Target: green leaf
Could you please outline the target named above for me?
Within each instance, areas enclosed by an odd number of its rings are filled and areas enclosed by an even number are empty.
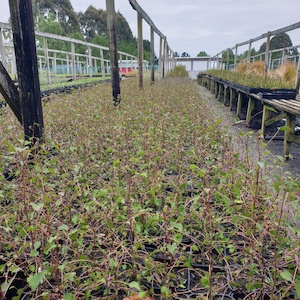
[[[269,106],[265,106],[265,108],[266,108],[270,111],[276,113],[278,112],[274,109],[274,108]]]
[[[258,161],[257,164],[259,165],[260,169],[264,169],[265,165],[265,162]]]
[[[292,129],[286,126],[282,126],[278,128],[280,129],[278,130],[283,131],[287,131],[288,133],[292,131]]]
[[[38,211],[43,208],[44,204],[45,203],[36,203],[38,204],[31,202],[30,204],[35,211]]]
[[[35,250],[31,250],[30,255],[32,256],[30,257],[35,257],[39,256],[39,251]]]
[[[66,231],[68,230],[68,226],[66,224],[63,224],[57,228],[59,229],[57,230]]]
[[[34,244],[34,248],[36,251],[39,247],[40,249],[41,243],[40,241],[36,241]]]
[[[9,282],[5,282],[1,284],[1,291],[5,292],[9,289],[10,285],[10,283]]]
[[[138,282],[134,281],[130,283],[129,282],[129,287],[132,288],[139,290],[141,290],[140,285]]]
[[[64,294],[63,298],[65,299],[63,300],[72,300],[73,299],[73,295],[69,293],[65,294]]]
[[[161,289],[161,294],[168,296],[170,294],[169,290],[166,286],[162,286]]]
[[[98,190],[95,196],[96,198],[105,197],[107,194],[109,192],[105,189],[102,189]]]
[[[203,287],[208,287],[210,282],[209,281],[209,277],[208,276],[210,275],[206,275],[200,279],[201,283]]]
[[[173,255],[174,254],[177,247],[177,246],[174,242],[172,245],[170,244],[167,245],[167,248],[169,252]]]
[[[295,280],[295,291],[296,289],[297,298],[300,299],[300,279],[296,279],[298,280]]]
[[[280,273],[280,275],[283,279],[288,281],[291,282],[292,282],[293,278],[291,272],[290,274],[289,270],[284,270],[284,271]]]
[[[140,291],[138,295],[138,298],[143,299],[147,297],[148,296],[148,292],[146,291]]]
[[[31,274],[27,279],[27,281],[29,285],[33,292],[34,291],[35,291],[38,286],[42,281],[44,276],[43,273],[39,272],[41,273]]]
[[[177,243],[181,243],[182,241],[183,236],[182,235],[181,233],[177,233],[174,237],[174,239]]]

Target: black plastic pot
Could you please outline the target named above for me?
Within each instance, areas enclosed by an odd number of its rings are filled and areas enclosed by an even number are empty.
[[[258,94],[259,96],[264,99],[280,99],[293,100],[296,98],[296,94],[297,94],[295,90],[274,90],[276,91],[260,92]]]

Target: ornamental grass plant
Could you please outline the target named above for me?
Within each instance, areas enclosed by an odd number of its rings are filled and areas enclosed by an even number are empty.
[[[259,61],[253,62],[247,65],[247,61],[243,61],[237,65],[236,70],[221,70],[213,69],[206,72],[208,74],[218,77],[246,86],[253,88],[281,89],[293,89],[295,84],[296,71],[296,67],[294,64],[287,62],[280,67],[274,71],[269,71],[266,79],[264,76],[264,62]]]
[[[257,150],[259,159],[252,163],[248,150],[249,133],[242,135],[240,149],[233,148],[230,133],[220,125],[222,120],[214,120],[209,113],[209,103],[204,103],[199,94],[197,85],[187,79],[168,78],[151,85],[149,81],[141,91],[135,79],[121,81],[122,102],[118,109],[111,104],[111,85],[92,86],[88,89],[51,97],[43,106],[45,121],[45,140],[38,151],[31,152],[23,141],[22,130],[9,108],[2,109],[0,117],[0,288],[0,299],[17,299],[121,299],[133,297],[160,299],[262,299],[290,299],[300,297],[300,272],[299,181],[291,178],[269,177],[269,168],[264,159],[265,146],[261,143]],[[289,209],[293,210],[294,218],[290,218]]]

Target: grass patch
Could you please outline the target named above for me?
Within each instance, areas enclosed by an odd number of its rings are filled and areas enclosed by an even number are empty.
[[[183,65],[179,65],[175,66],[172,70],[168,72],[166,76],[169,77],[187,77],[189,76],[188,71],[187,71],[185,66]]]
[[[68,77],[63,77],[53,78],[52,81],[53,83],[49,85],[49,84],[46,83],[45,78],[41,78],[41,91],[44,91],[58,88],[63,87],[67,87],[75,85],[79,85],[83,84],[94,83],[107,80],[110,79],[110,75],[105,77],[78,77],[74,82],[73,80],[67,81],[72,77],[66,78]]]
[[[215,69],[206,71],[205,73],[231,81],[241,85],[246,86],[253,88],[281,89],[293,89],[295,84],[296,66],[290,63],[285,64],[276,70],[268,73],[268,75],[265,79],[264,74],[264,63],[259,61],[250,63],[247,70],[247,63],[243,62],[237,65],[236,71],[224,70],[219,70]]]
[[[45,142],[38,153],[32,154],[22,142],[22,129],[9,109],[4,109],[0,118],[1,141],[0,182],[0,275],[2,296],[7,297],[19,277],[22,288],[19,293],[28,298],[53,299],[122,299],[133,294],[170,299],[189,297],[200,299],[216,299],[228,295],[238,295],[242,298],[257,299],[266,295],[273,299],[288,299],[289,295],[299,296],[300,275],[299,270],[299,182],[283,178],[269,179],[262,153],[258,162],[252,167],[247,156],[247,134],[242,145],[246,157],[243,161],[232,147],[229,134],[210,118],[209,109],[199,96],[198,89],[190,80],[165,79],[152,86],[148,83],[141,92],[135,80],[121,81],[122,103],[117,109],[111,103],[111,85],[95,86],[83,91],[74,90],[71,94],[55,95],[44,105],[45,125]],[[295,214],[290,218],[289,209]]]

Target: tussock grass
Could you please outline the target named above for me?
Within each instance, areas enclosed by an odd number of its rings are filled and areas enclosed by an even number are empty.
[[[168,72],[166,76],[169,77],[187,77],[189,76],[188,71],[187,71],[185,66],[183,65],[179,65],[175,66],[172,70]]]
[[[297,69],[295,64],[288,62],[285,63],[280,67],[274,71],[269,71],[266,79],[263,78],[264,74],[264,62],[260,61],[253,62],[249,64],[247,69],[247,61],[243,61],[238,64],[234,72],[243,76],[240,80],[235,78],[242,76],[235,76],[231,75],[221,71],[215,70],[211,71],[215,75],[214,71],[221,75],[221,72],[226,79],[230,77],[235,80],[235,82],[239,83],[243,81],[243,84],[253,87],[280,88],[294,88],[295,81]],[[261,83],[261,85],[258,84]]]
[[[14,283],[14,275],[24,276],[24,298],[47,299],[120,299],[137,294],[141,297],[177,299],[193,294],[206,299],[228,294],[237,292],[250,299],[257,299],[263,295],[269,295],[271,299],[287,299],[288,295],[297,293],[300,281],[299,263],[299,181],[277,177],[274,182],[268,178],[268,170],[261,152],[257,163],[252,166],[247,155],[248,134],[243,137],[244,159],[233,149],[229,133],[210,117],[209,104],[203,103],[196,86],[190,80],[169,78],[150,86],[150,81],[141,92],[135,80],[121,81],[122,101],[118,109],[112,105],[110,85],[102,85],[64,95],[55,95],[44,105],[45,125],[45,142],[36,153],[31,153],[24,143],[21,135],[22,129],[8,109],[3,110],[0,116],[0,171],[0,275],[2,294],[5,298]],[[294,209],[295,218],[290,220],[286,211],[287,204]]]
[[[284,81],[293,84],[295,84],[295,80],[297,71],[297,69],[296,65],[290,62],[287,62],[285,63],[277,69],[275,70],[271,76],[273,75],[273,76],[281,78]]]

